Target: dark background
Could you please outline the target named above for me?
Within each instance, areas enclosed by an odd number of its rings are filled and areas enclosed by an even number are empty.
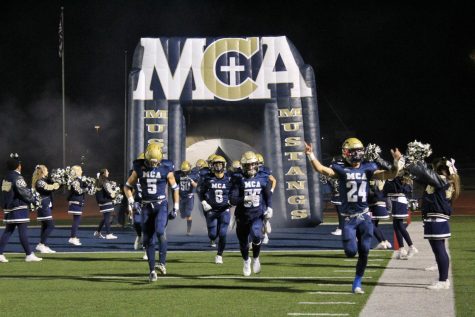
[[[0,157],[6,160],[10,152],[18,152],[22,157],[25,175],[30,175],[35,164],[44,163],[50,167],[58,167],[62,164],[61,113],[61,60],[58,56],[58,27],[60,8],[64,6],[67,149],[67,165],[83,163],[87,174],[94,174],[98,168],[109,167],[112,178],[122,181],[124,161],[124,87],[125,65],[130,68],[133,52],[141,37],[179,36],[188,37],[287,35],[300,52],[305,62],[315,69],[324,158],[338,153],[341,142],[348,135],[356,136],[364,142],[379,144],[387,153],[390,147],[404,148],[407,143],[415,139],[433,145],[434,156],[447,155],[455,158],[459,166],[469,171],[475,160],[473,123],[475,92],[475,5],[473,1],[459,1],[443,4],[390,1],[344,3],[340,1],[197,1],[28,1],[3,3],[1,12],[0,87]]]

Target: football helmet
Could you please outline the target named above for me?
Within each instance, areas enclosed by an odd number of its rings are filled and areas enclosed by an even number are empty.
[[[225,158],[219,155],[215,155],[212,161],[213,172],[220,173],[224,172],[224,171],[226,167],[226,162]]]
[[[189,173],[191,170],[191,166],[190,162],[189,162],[185,160],[185,161],[182,162],[180,167],[181,171],[185,173]]]
[[[242,155],[241,159],[241,163],[244,174],[249,177],[252,177],[256,175],[258,170],[258,161],[257,157],[255,153],[251,151],[247,151]]]
[[[363,144],[359,139],[355,138],[348,138],[343,142],[342,147],[342,157],[350,164],[358,163],[362,161],[364,157],[365,151],[364,145]]]
[[[150,143],[147,147],[144,156],[149,165],[154,167],[158,166],[159,162],[162,160],[163,156],[161,149],[161,146],[157,143]]]
[[[202,167],[207,167],[207,165],[206,161],[202,159],[198,159],[195,164],[195,166],[199,169],[204,168]]]
[[[264,159],[262,155],[263,154],[257,153],[256,152],[256,156],[258,161],[258,165],[260,166],[264,165]]]

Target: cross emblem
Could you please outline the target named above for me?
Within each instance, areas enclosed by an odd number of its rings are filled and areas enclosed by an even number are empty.
[[[242,65],[237,65],[236,62],[236,58],[234,57],[230,57],[229,62],[229,66],[222,66],[221,65],[220,70],[224,72],[229,72],[230,82],[230,86],[236,86],[236,75],[240,72],[244,71],[245,67]]]

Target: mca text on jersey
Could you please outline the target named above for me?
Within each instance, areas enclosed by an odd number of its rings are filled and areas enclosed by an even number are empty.
[[[211,100],[216,97],[228,101],[236,101],[246,99],[266,99],[271,98],[270,84],[291,84],[291,97],[311,97],[312,93],[301,74],[299,68],[286,37],[275,37],[223,38],[210,43],[206,48],[206,38],[189,38],[185,40],[175,72],[172,72],[160,38],[142,38],[143,56],[141,68],[139,72],[137,86],[133,92],[132,100],[154,100],[154,92],[151,88],[152,78],[156,72],[166,100],[179,100],[190,72],[192,72],[195,86],[191,96],[192,100]],[[235,77],[244,75],[246,65],[238,65],[235,57],[228,57],[225,65],[219,65],[218,60],[223,64],[221,57],[231,52],[236,53],[248,59],[259,53],[263,46],[267,47],[262,58],[262,62],[255,79],[248,77],[237,82]],[[229,73],[229,83],[223,82],[218,76],[217,72]],[[275,66],[279,56],[285,67],[277,72]]]

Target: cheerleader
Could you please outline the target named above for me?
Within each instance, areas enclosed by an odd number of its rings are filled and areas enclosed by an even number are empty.
[[[389,219],[389,214],[388,210],[386,206],[386,198],[383,191],[385,180],[372,180],[369,182],[370,186],[370,190],[368,198],[369,206],[370,211],[373,225],[373,234],[379,243],[374,249],[381,250],[393,248],[391,244],[386,238],[383,232],[379,227],[379,221]]]
[[[48,175],[48,168],[44,165],[37,165],[32,177],[32,189],[36,191],[41,197],[41,205],[37,211],[37,219],[41,224],[40,242],[35,249],[41,253],[57,253],[46,245],[47,240],[54,228],[54,223],[52,215],[52,193],[60,187],[58,183],[50,181],[47,177]]]
[[[424,225],[424,238],[428,239],[436,260],[439,273],[439,280],[426,288],[433,290],[450,289],[450,282],[448,278],[449,262],[449,258],[445,246],[445,240],[451,236],[449,224],[449,220],[452,212],[452,202],[459,197],[460,189],[460,179],[454,164],[454,160],[443,157],[434,159],[431,170],[424,162],[415,162],[407,166],[406,170],[415,177],[415,181],[426,187],[423,195],[421,209]]]
[[[98,238],[109,239],[117,239],[117,236],[116,236],[110,232],[110,216],[114,209],[113,199],[116,197],[116,192],[113,191],[113,186],[112,182],[108,179],[109,175],[109,171],[106,169],[101,169],[99,175],[97,185],[97,189],[95,194],[96,200],[99,206],[100,211],[104,217],[99,224],[97,229],[94,233],[94,237]],[[106,231],[105,236],[100,232],[104,226]]]
[[[393,179],[387,180],[384,186],[384,192],[387,196],[391,204],[391,209],[393,220],[393,227],[399,247],[399,250],[396,251],[396,258],[402,260],[406,260],[419,252],[413,244],[412,240],[404,224],[404,220],[408,218],[409,215],[407,195],[412,195],[412,179],[402,171]],[[408,251],[404,247],[404,242],[405,240],[409,247]]]
[[[21,174],[21,170],[22,166],[17,154],[12,154],[10,159],[7,162],[7,166],[8,172],[2,182],[2,197],[4,216],[5,229],[0,239],[0,263],[5,263],[9,262],[3,253],[8,242],[16,227],[18,227],[19,238],[26,255],[25,262],[37,262],[43,259],[35,256],[30,248],[28,238],[28,227],[30,206],[34,203],[34,198],[32,193]]]
[[[82,245],[77,235],[82,214],[84,205],[85,195],[87,187],[86,183],[81,179],[82,173],[82,169],[80,165],[76,165],[71,168],[71,175],[72,181],[70,187],[70,192],[67,199],[69,204],[68,213],[73,215],[73,221],[71,229],[71,233],[68,242],[73,245],[78,246]]]

